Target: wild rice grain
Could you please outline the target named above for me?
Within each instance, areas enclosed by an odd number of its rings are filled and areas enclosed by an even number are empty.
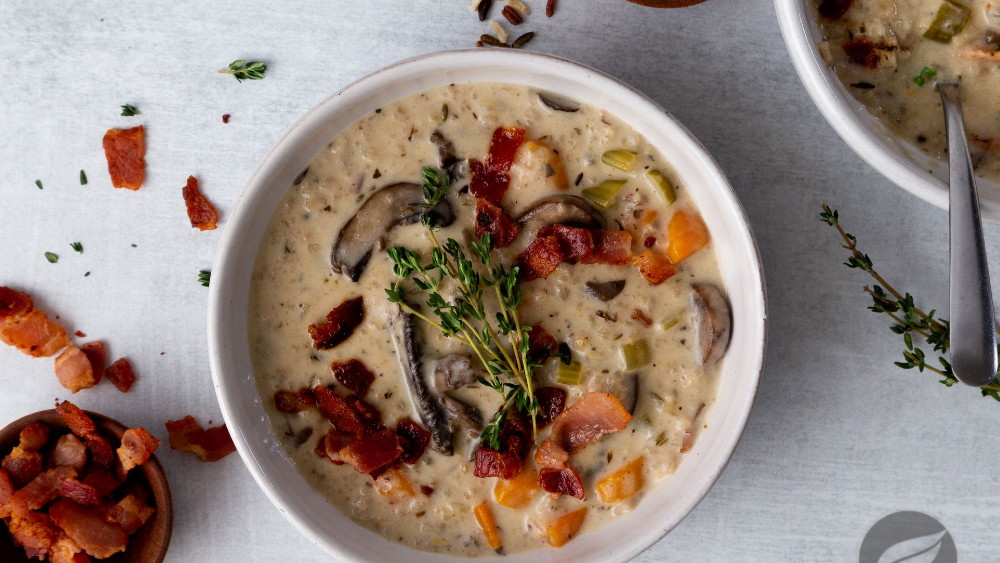
[[[480,0],[480,1],[477,7],[478,17],[481,22],[486,20],[490,9],[493,3],[493,0]]]
[[[510,46],[495,37],[491,35],[487,34],[483,34],[480,38],[480,42],[484,44],[496,47],[508,47]]]
[[[500,23],[495,20],[490,20],[490,26],[495,35],[501,42],[506,43],[508,39],[508,35],[506,31]]]
[[[520,36],[512,42],[511,47],[516,48],[520,48],[532,40],[535,34],[534,32],[529,32]]]
[[[547,0],[546,5],[545,12],[547,17],[552,17],[555,11],[556,7],[556,0]]]
[[[519,12],[522,16],[526,16],[530,15],[531,11],[529,7],[521,0],[507,0],[507,5],[511,7],[515,10]]]
[[[520,24],[524,21],[521,15],[514,9],[510,5],[503,7],[502,14],[507,20],[510,24],[515,26]]]

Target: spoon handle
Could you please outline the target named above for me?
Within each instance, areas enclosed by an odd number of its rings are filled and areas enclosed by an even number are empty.
[[[974,386],[987,385],[997,374],[997,340],[990,282],[977,193],[962,114],[960,85],[956,83],[939,83],[938,88],[944,108],[949,151],[950,183],[949,200],[950,250],[950,338],[952,365],[955,376],[964,383]]]

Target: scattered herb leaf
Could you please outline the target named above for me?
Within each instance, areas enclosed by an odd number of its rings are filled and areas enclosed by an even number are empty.
[[[71,248],[78,253],[83,253],[83,246],[81,242],[72,242],[74,243],[70,243]]]
[[[47,260],[51,263],[57,263],[60,257],[56,254],[51,252],[45,252],[44,255]]]
[[[139,113],[135,107],[129,104],[125,104],[121,106],[121,116],[127,116],[125,117],[133,116]]]
[[[198,276],[198,280],[201,285],[205,287],[209,287],[211,279],[211,271],[207,270],[200,270]]]
[[[265,63],[257,61],[248,62],[244,60],[236,60],[229,65],[228,69],[219,70],[218,72],[224,74],[232,74],[238,81],[247,80],[256,80],[263,79],[267,68]]]
[[[40,190],[43,189],[43,184],[41,180],[40,179],[36,179],[35,184]]]
[[[84,170],[80,170],[80,184],[83,185],[87,185],[88,181],[87,177]]]

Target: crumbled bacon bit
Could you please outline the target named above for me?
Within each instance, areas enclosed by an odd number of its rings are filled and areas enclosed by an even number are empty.
[[[469,187],[472,194],[478,198],[484,198],[499,206],[509,185],[509,176],[507,175],[517,150],[523,142],[526,134],[524,129],[513,127],[499,127],[493,132],[488,156],[485,163],[470,160],[470,169],[472,176]]]
[[[380,469],[386,468],[399,459],[403,452],[396,434],[392,429],[384,428],[380,430],[358,438],[340,451],[341,457],[347,462],[354,466],[355,470],[361,473],[370,474]]]
[[[109,469],[113,468],[117,459],[114,450],[109,441],[99,434],[94,433],[85,438],[85,444],[91,456],[92,463],[102,469]]]
[[[540,387],[535,390],[535,395],[538,401],[540,411],[538,417],[538,423],[539,427],[544,427],[553,421],[565,408],[567,398],[567,394],[566,390],[556,387]]]
[[[74,332],[75,335],[80,338],[85,338],[87,335],[81,331],[78,330]]]
[[[22,547],[29,559],[37,557],[41,559],[48,555],[52,546],[59,536],[59,531],[53,523],[49,515],[33,511],[25,511],[13,516],[8,523],[8,530],[14,542]]]
[[[333,463],[337,465],[342,465],[345,463],[340,457],[339,452],[353,442],[355,438],[353,434],[334,429],[330,429],[327,434],[320,438],[315,452],[322,457],[326,457]]]
[[[317,406],[322,414],[338,430],[350,433],[359,437],[365,433],[365,425],[359,413],[349,404],[345,398],[327,387],[315,387],[313,391]]]
[[[564,257],[563,251],[558,238],[553,235],[536,237],[523,252],[518,255],[517,261],[522,273],[523,279],[528,281],[540,278],[545,278],[554,271],[562,261]]]
[[[230,118],[230,114],[223,114],[222,117],[222,122],[225,123],[229,123]]]
[[[590,230],[558,224],[539,229],[539,236],[550,233],[556,236],[559,240],[563,250],[564,256],[564,260],[574,262],[578,259],[589,258],[593,253],[595,248],[594,243],[594,235]]]
[[[109,129],[105,134],[103,140],[104,149],[113,186],[117,188],[126,188],[132,190],[138,190],[143,182],[144,176],[145,137],[143,125],[128,129]]]
[[[51,454],[50,460],[50,464],[54,466],[66,466],[73,467],[79,470],[85,466],[87,461],[87,449],[83,442],[74,434],[68,433],[58,438]]]
[[[506,479],[512,479],[522,471],[523,461],[520,456],[512,452],[501,452],[481,444],[476,450],[475,456],[474,475],[479,478],[494,477],[500,477]]]
[[[5,317],[0,325],[0,340],[9,345],[16,347],[22,352],[33,357],[50,357],[70,343],[64,328],[47,317],[46,313],[38,310],[31,310],[18,316],[10,315]]]
[[[83,483],[92,487],[97,491],[100,496],[106,496],[113,492],[122,484],[122,480],[108,471],[97,469],[91,469],[87,475],[83,478]]]
[[[96,426],[92,419],[81,409],[77,406],[69,401],[57,401],[55,406],[57,413],[68,426],[72,432],[80,438],[84,438],[96,434]]]
[[[39,509],[57,497],[61,480],[77,476],[77,470],[67,467],[57,467],[41,473],[27,484],[14,492],[9,502],[13,513]]]
[[[411,465],[417,462],[424,452],[431,439],[431,434],[418,423],[408,418],[404,418],[397,421],[396,433],[403,452],[399,460]]]
[[[140,528],[152,517],[156,510],[134,494],[130,493],[108,509],[107,514],[108,519],[117,523],[122,526],[127,535],[131,535]]]
[[[572,406],[565,410],[553,420],[550,436],[540,445],[535,454],[536,461],[540,466],[561,469],[565,468],[565,462],[571,454],[594,442],[608,434],[620,431],[626,427],[631,417],[618,398],[609,393],[589,392],[584,395]]]
[[[74,393],[82,389],[93,387],[97,383],[89,357],[77,347],[70,345],[63,350],[55,359],[54,367],[56,376],[62,386]]]
[[[101,497],[96,488],[89,484],[83,483],[72,477],[67,477],[60,480],[58,486],[58,495],[83,506],[99,506],[102,502]]]
[[[631,317],[634,321],[635,320],[640,323],[646,327],[651,327],[653,322],[652,319],[645,314],[641,309],[637,308],[633,310]]]
[[[202,462],[215,462],[234,452],[236,448],[225,424],[218,427],[203,429],[191,415],[179,420],[169,421],[165,424],[168,434],[168,439],[172,449],[194,453]]]
[[[182,190],[182,194],[186,205],[188,216],[192,226],[202,230],[212,230],[216,229],[219,216],[215,208],[200,191],[198,180],[193,176],[189,176],[186,185]]]
[[[876,43],[865,37],[858,37],[842,43],[842,48],[850,60],[855,63],[866,68],[871,69],[877,68],[881,59],[880,51],[890,51],[895,49],[894,45],[882,42]]]
[[[87,342],[81,346],[81,350],[87,357],[90,362],[94,378],[95,384],[99,383],[104,373],[106,361],[106,353],[104,344],[100,341]]]
[[[557,495],[566,494],[582,500],[584,497],[584,488],[582,479],[578,473],[569,466],[563,469],[542,468],[539,473],[539,483],[543,490]]]
[[[655,245],[657,238],[650,235],[643,240],[643,246],[646,248],[650,248]]]
[[[105,370],[105,374],[109,381],[111,381],[118,390],[124,393],[128,392],[131,388],[135,381],[136,376],[130,363],[126,358],[120,358],[113,363]]]
[[[344,362],[335,362],[331,365],[331,369],[337,381],[339,382],[357,396],[362,397],[366,394],[375,377],[361,361],[356,359],[351,359]]]
[[[581,262],[585,264],[600,264],[623,265],[628,264],[632,257],[631,249],[632,245],[632,235],[627,231],[614,231],[592,230],[594,241],[594,253],[587,257],[582,258]]]
[[[488,164],[472,159],[469,163],[471,175],[469,190],[474,196],[480,199],[485,199],[496,204],[500,203],[509,185],[510,178],[506,172],[500,172],[490,168]]]
[[[491,235],[494,248],[502,248],[508,246],[514,241],[520,232],[520,228],[517,222],[513,220],[503,208],[484,198],[477,198],[476,208],[475,229],[476,237],[480,238],[487,234]]]
[[[20,431],[19,436],[19,446],[27,450],[33,451],[37,451],[41,449],[48,443],[49,435],[49,427],[45,424],[41,422],[33,422]]]
[[[44,461],[40,453],[17,446],[9,454],[4,457],[0,466],[7,474],[17,488],[23,487],[41,473]]]
[[[141,427],[131,429],[127,429],[123,434],[121,441],[121,445],[117,450],[117,456],[122,468],[124,472],[128,472],[132,468],[147,462],[159,445],[160,441],[152,436],[147,430]]]
[[[292,414],[302,412],[316,405],[315,399],[312,388],[304,387],[297,391],[277,390],[273,396],[276,408],[279,412]]]
[[[421,485],[419,488],[421,492],[422,493],[426,496],[431,496],[434,492],[434,488],[431,487],[427,485]]]
[[[542,362],[549,358],[557,349],[557,340],[539,324],[533,324],[528,334],[529,342],[528,356],[535,361]]]
[[[63,499],[53,504],[49,510],[52,521],[82,548],[90,556],[102,559],[125,550],[127,540],[127,536],[123,528],[116,522],[108,522],[104,516],[104,511],[80,506],[71,501]]]
[[[359,296],[345,301],[330,311],[327,316],[325,322],[310,325],[308,329],[313,339],[315,349],[329,349],[338,345],[349,337],[365,318],[364,298]]]

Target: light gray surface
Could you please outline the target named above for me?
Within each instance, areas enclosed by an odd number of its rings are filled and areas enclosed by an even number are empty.
[[[521,28],[538,32],[530,48],[575,59],[620,78],[652,97],[684,123],[718,159],[746,207],[764,257],[770,310],[769,351],[758,399],[742,442],[718,484],[686,521],[638,560],[645,561],[854,561],[865,532],[877,519],[897,510],[920,510],[938,518],[954,535],[961,561],[995,560],[999,511],[993,499],[1000,454],[990,438],[1000,406],[971,389],[942,387],[930,376],[892,367],[902,346],[882,318],[865,311],[864,274],[844,268],[834,232],[817,220],[821,201],[834,205],[883,273],[929,308],[947,308],[946,214],[892,186],[849,151],[812,106],[787,59],[770,0],[716,0],[685,10],[657,11],[618,1],[563,1],[556,18],[544,19],[541,0],[528,1],[536,11]],[[442,49],[467,47],[485,30],[463,0],[166,3],[86,2],[41,4],[24,0],[1,0],[0,16],[0,283],[31,291],[39,307],[60,315],[67,326],[108,342],[111,356],[132,359],[140,379],[125,397],[106,383],[71,397],[80,405],[150,429],[164,439],[163,421],[192,413],[203,421],[220,418],[209,375],[205,331],[206,290],[196,282],[197,271],[210,266],[219,233],[189,229],[180,191],[188,175],[196,175],[225,218],[257,163],[297,117],[348,82],[399,59]],[[164,448],[159,453],[173,484],[176,516],[169,561],[322,561],[328,559],[272,508],[235,455],[212,465]],[[0,419],[7,421],[68,396],[52,376],[51,359],[33,359],[5,347],[0,350]],[[148,128],[147,180],[137,193],[111,188],[101,148],[103,130],[142,123]],[[267,79],[241,83],[213,72],[237,58],[267,61]],[[1000,245],[997,227],[985,227],[993,265]],[[132,119],[117,116],[120,104],[133,103],[142,113]],[[45,261],[45,250],[60,254],[58,265]],[[84,255],[70,250],[72,240],[84,243]],[[79,169],[86,169],[90,184],[79,186]]]

